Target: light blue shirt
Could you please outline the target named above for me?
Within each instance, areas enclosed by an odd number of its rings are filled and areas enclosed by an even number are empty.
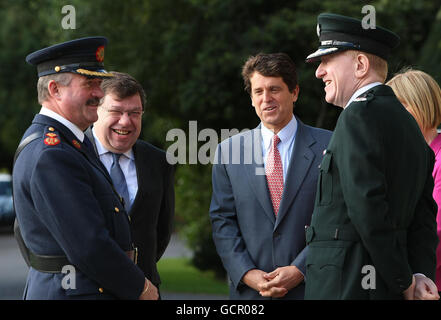
[[[137,190],[138,192],[137,175],[134,154],[132,148],[130,150],[122,154],[119,161],[120,165],[125,177],[128,189],[130,201],[130,205],[132,205],[136,196]],[[93,127],[92,130],[98,154],[101,161],[109,173],[110,175],[110,169],[113,163],[113,159],[110,151],[105,148],[101,143],[97,137]]]
[[[281,130],[277,134],[280,139],[280,141],[277,146],[281,157],[283,169],[283,175],[284,183],[286,178],[295,140],[297,129],[297,120],[293,115],[291,121]],[[271,144],[274,133],[273,131],[267,128],[261,122],[262,148],[262,154],[264,161],[265,168],[266,168],[267,158],[269,152],[271,148]]]

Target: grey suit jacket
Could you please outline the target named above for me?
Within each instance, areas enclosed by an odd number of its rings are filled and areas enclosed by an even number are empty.
[[[213,193],[210,208],[210,218],[213,230],[213,237],[217,251],[230,278],[230,299],[264,299],[259,293],[240,282],[246,271],[256,268],[268,272],[282,266],[295,265],[305,274],[305,263],[307,250],[305,240],[305,226],[310,224],[317,186],[318,168],[332,132],[304,125],[298,118],[298,126],[295,141],[288,170],[282,200],[277,218],[274,213],[267,185],[262,157],[260,127],[250,131],[236,135],[222,142],[218,146],[212,172]],[[288,292],[284,299],[304,299],[304,283]]]

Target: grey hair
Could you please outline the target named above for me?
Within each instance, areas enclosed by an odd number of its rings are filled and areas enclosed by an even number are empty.
[[[52,74],[40,77],[37,84],[38,100],[39,104],[42,105],[42,103],[48,99],[49,95],[48,86],[49,82],[53,80],[57,83],[63,86],[68,86],[71,82],[72,78],[72,74],[70,73],[62,73],[58,74]]]

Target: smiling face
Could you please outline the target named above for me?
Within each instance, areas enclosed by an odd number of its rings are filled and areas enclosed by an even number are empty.
[[[315,74],[317,78],[322,79],[325,84],[325,99],[327,102],[337,106],[344,107],[347,103],[357,88],[359,81],[355,76],[356,62],[353,54],[351,54],[347,51],[326,55],[321,57],[321,62],[317,69]]]
[[[104,96],[103,92],[100,86],[102,80],[97,78],[90,78],[72,73],[72,79],[68,85],[57,84],[57,98],[58,104],[54,110],[68,120],[77,125],[80,129],[84,130],[97,120],[97,110],[100,99]]]
[[[275,134],[280,131],[283,127],[287,125],[292,118],[294,104],[297,100],[299,91],[298,85],[291,93],[281,77],[266,77],[255,71],[250,79],[251,85],[251,93],[252,105],[255,107],[256,113],[266,128],[273,130]]]
[[[118,153],[122,153],[126,152],[132,148],[140,134],[142,123],[142,116],[143,110],[140,96],[138,94],[122,99],[118,99],[114,94],[110,93],[105,96],[101,105],[98,109],[98,120],[94,125],[95,132],[102,145],[111,152]]]

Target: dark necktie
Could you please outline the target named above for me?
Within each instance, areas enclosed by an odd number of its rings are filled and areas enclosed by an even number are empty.
[[[279,209],[280,203],[282,198],[284,185],[283,176],[283,168],[280,154],[277,145],[281,140],[277,135],[273,135],[272,144],[267,158],[266,169],[266,176],[275,215],[277,216]]]
[[[90,155],[96,155],[94,148],[91,142],[87,136],[85,135],[84,134],[83,145],[85,149],[87,153],[88,151]]]
[[[110,175],[111,177],[116,190],[119,194],[120,196],[124,198],[125,206],[125,208],[127,212],[128,213],[130,209],[130,202],[127,184],[126,181],[124,174],[120,166],[119,161],[121,154],[111,153],[112,155],[113,161],[112,165],[110,169]]]

